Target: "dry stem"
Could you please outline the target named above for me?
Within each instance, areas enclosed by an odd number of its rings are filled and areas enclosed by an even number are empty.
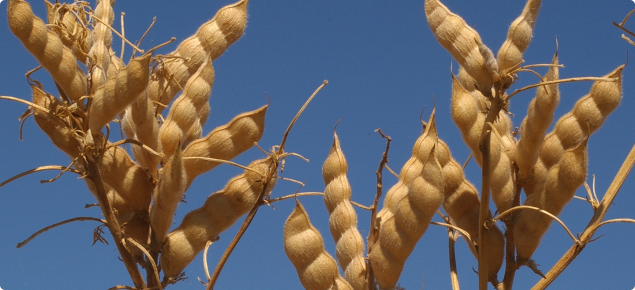
[[[20,248],[22,247],[39,235],[53,228],[69,223],[77,221],[87,221],[89,220],[101,222],[101,223],[106,224],[105,220],[92,217],[75,217],[77,218],[73,218],[60,222],[54,224],[46,227],[38,231],[25,240],[17,244],[16,248]]]

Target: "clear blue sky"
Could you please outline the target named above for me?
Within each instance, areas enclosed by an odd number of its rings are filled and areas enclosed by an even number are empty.
[[[245,35],[214,63],[216,77],[211,100],[212,112],[205,128],[206,133],[244,111],[252,110],[267,103],[264,93],[273,101],[267,115],[265,133],[260,143],[264,149],[280,143],[283,131],[306,99],[326,78],[330,81],[297,122],[290,135],[286,149],[309,158],[309,163],[289,157],[282,176],[308,182],[302,191],[323,191],[321,168],[332,142],[333,125],[342,117],[337,129],[348,163],[354,201],[370,205],[375,193],[375,171],[386,143],[374,130],[380,128],[393,139],[388,164],[397,171],[410,156],[412,145],[421,132],[420,113],[425,106],[425,120],[436,102],[439,137],[448,143],[456,160],[463,161],[469,153],[449,115],[452,58],[436,41],[425,20],[422,1],[249,1],[249,20]],[[19,250],[14,246],[38,230],[53,223],[78,216],[100,216],[98,208],[83,209],[85,204],[96,202],[81,180],[70,174],[51,184],[39,184],[39,180],[53,178],[55,171],[27,176],[0,189],[0,288],[5,289],[105,289],[119,284],[132,285],[113,243],[91,245],[94,222],[72,223],[46,232]],[[632,47],[620,38],[621,32],[610,23],[619,22],[635,5],[631,0],[591,1],[544,1],[535,29],[534,38],[524,58],[527,64],[550,62],[558,39],[562,77],[602,76],[625,62]],[[292,200],[275,203],[276,210],[263,206],[222,273],[216,289],[301,289],[296,272],[284,253],[282,242],[283,223],[295,205]],[[597,232],[605,237],[591,243],[551,287],[555,289],[632,289],[635,285],[635,224],[609,224]],[[174,37],[181,42],[230,1],[118,1],[115,6],[116,20],[125,11],[126,36],[137,41],[155,15],[158,21],[144,43],[145,49]],[[24,125],[24,141],[19,142],[19,117],[27,107],[13,102],[0,101],[0,180],[41,165],[68,165],[69,159],[53,146],[30,118]],[[624,70],[624,100],[589,142],[589,182],[595,173],[597,192],[602,196],[635,140],[633,112],[635,105],[632,64]],[[431,225],[407,262],[399,284],[409,289],[450,289],[446,229]],[[484,42],[496,53],[505,38],[509,24],[520,14],[525,1],[445,1],[446,5],[478,30]],[[30,90],[23,73],[38,65],[6,27],[6,1],[0,4],[0,94],[30,99]],[[186,213],[200,206],[208,195],[222,188],[227,180],[241,171],[227,165],[198,178],[187,193],[187,204],[181,204],[175,218],[176,226]],[[554,225],[533,257],[546,272],[573,243],[561,228]],[[334,256],[334,246],[328,230],[328,215],[320,197],[301,198],[314,225],[322,232],[328,251]],[[626,182],[606,218],[635,217],[635,177]],[[456,245],[462,289],[476,289],[476,261],[462,240]],[[582,232],[593,212],[585,201],[573,200],[560,215],[574,233]],[[555,116],[568,112],[576,100],[588,92],[591,82],[561,84],[561,101]],[[201,254],[186,270],[190,280],[173,285],[167,289],[203,289],[196,277],[204,277]],[[514,97],[511,107],[515,127],[521,123],[534,90]],[[221,235],[221,240],[212,246],[208,262],[212,269],[237,229],[238,224]],[[527,289],[541,278],[522,267],[516,274],[515,289]],[[280,181],[273,193],[274,198],[295,192],[297,184]],[[264,155],[255,148],[234,160],[244,165]],[[478,187],[481,172],[473,162],[467,168],[468,179]],[[367,236],[369,213],[358,210],[362,236]],[[34,75],[51,92],[55,90],[47,74],[42,71]],[[516,88],[537,82],[535,75],[521,74]],[[44,3],[30,0],[38,16],[45,17]],[[397,179],[385,173],[384,185],[389,188]],[[121,40],[113,35],[113,47],[119,52]],[[176,43],[160,52],[166,53],[176,48]],[[581,188],[576,195],[586,195]]]

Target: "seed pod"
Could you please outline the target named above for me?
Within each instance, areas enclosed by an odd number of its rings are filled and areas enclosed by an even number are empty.
[[[182,198],[185,191],[186,181],[185,171],[183,165],[181,148],[177,148],[176,151],[162,169],[153,196],[153,203],[150,209],[150,220],[154,236],[161,245],[172,223],[173,217],[177,207]]]
[[[399,200],[393,214],[389,213],[384,215],[381,220],[378,239],[369,253],[369,257],[377,283],[381,289],[393,289],[397,283],[406,260],[414,248],[416,244],[426,231],[432,217],[441,204],[443,197],[443,182],[442,169],[435,155],[434,145],[430,150],[422,169],[417,176],[408,186],[408,194]]]
[[[73,130],[67,120],[55,114],[57,112],[63,112],[68,109],[56,98],[46,93],[39,87],[35,85],[31,85],[33,96],[33,103],[49,110],[50,113],[45,113],[33,107],[34,119],[43,132],[50,138],[54,145],[67,154],[72,160],[80,154],[80,144],[74,134]]]
[[[154,185],[151,180],[150,176],[129,157],[127,153],[123,148],[116,147],[112,147],[104,152],[101,162],[101,172],[103,181],[114,190],[137,212],[147,212],[149,208],[151,199],[151,195]]]
[[[529,45],[532,37],[533,28],[541,6],[541,0],[528,0],[520,16],[513,21],[508,31],[507,38],[501,47],[497,55],[497,60],[501,70],[503,71],[518,65],[523,62],[523,54]]]
[[[434,119],[435,111],[433,111],[425,129],[421,136],[415,141],[411,158],[404,165],[399,175],[399,179],[395,185],[390,188],[386,195],[383,206],[377,215],[380,220],[384,218],[385,215],[392,214],[396,208],[398,201],[408,195],[408,186],[420,173],[429,156],[430,149],[437,143],[437,133],[436,124]]]
[[[351,285],[352,289],[366,289],[366,263],[364,259],[364,242],[357,228],[357,216],[351,204],[351,189],[346,175],[348,168],[343,152],[341,151],[340,144],[337,134],[334,133],[334,141],[328,156],[325,161],[322,168],[322,173],[325,185],[324,196],[325,204],[330,216],[329,220],[330,230],[336,245],[336,256],[339,263],[344,272],[344,277]]]
[[[599,129],[610,113],[617,108],[621,100],[622,71],[625,65],[622,65],[604,77],[609,78],[617,78],[617,81],[597,81],[593,84],[589,93],[585,96],[578,100],[571,111],[560,118],[557,122],[552,132],[547,135],[540,149],[538,159],[533,169],[531,178],[523,185],[525,192],[528,196],[533,193],[538,183],[545,179],[550,168],[558,162],[565,151],[575,147],[594,132]]]
[[[451,111],[451,115],[454,122],[461,132],[465,144],[469,147],[476,162],[480,165],[482,164],[482,155],[479,148],[479,142],[482,131],[482,127],[485,121],[485,115],[480,113],[478,107],[477,102],[467,90],[463,88],[456,78],[452,74],[452,88]]]
[[[94,93],[89,111],[89,127],[92,132],[97,132],[130,104],[134,101],[141,92],[146,88],[149,74],[149,63],[152,54],[150,53],[131,60],[128,66],[120,71],[116,76],[109,78],[107,82]]]
[[[174,97],[203,63],[207,59],[215,60],[232,44],[239,39],[243,33],[246,26],[247,12],[247,4],[248,0],[242,0],[238,2],[221,8],[213,18],[201,26],[194,35],[186,39],[178,46],[176,50],[167,56],[174,56],[166,61],[163,70],[159,70],[153,77],[148,87],[151,99],[165,105],[169,104]],[[161,112],[163,108],[158,106],[157,111]]]
[[[110,49],[112,41],[112,34],[108,26],[112,26],[114,19],[114,13],[112,7],[114,0],[98,0],[94,13],[95,17],[98,18],[93,20],[93,29],[89,41],[90,48],[88,55],[90,60],[87,65],[88,71],[91,76],[91,93],[95,93],[97,89],[104,85],[112,75],[108,75],[110,60]]]
[[[34,15],[29,4],[25,1],[21,0],[10,0],[8,3],[8,23],[12,33],[18,37],[25,47],[36,59],[51,75],[54,80],[71,100],[76,101],[86,94],[87,83],[84,73],[77,63],[75,58],[70,50],[64,46],[60,38],[54,33],[48,30],[44,22],[39,18]]]
[[[252,170],[247,170],[243,173],[229,180],[225,188],[213,194],[208,198],[203,206],[187,214],[178,228],[168,234],[164,242],[164,246],[161,258],[161,263],[166,277],[176,277],[195,257],[205,246],[207,241],[213,240],[222,232],[234,224],[239,217],[245,214],[252,208],[263,189],[264,184],[267,184],[266,193],[270,193],[275,184],[275,177],[267,181],[263,180],[268,174],[271,167],[276,160],[272,156],[252,162],[249,166]]]
[[[568,150],[563,154],[559,163],[551,168],[545,181],[538,185],[536,192],[527,198],[524,204],[529,206],[533,206],[545,210],[554,215],[559,215],[563,208],[573,197],[576,190],[585,182],[587,171],[587,138],[583,142],[574,148]],[[529,259],[537,248],[543,235],[546,233],[553,218],[534,210],[523,209],[514,227],[514,240],[516,245],[517,255],[518,259]]]
[[[85,64],[90,47],[89,44],[89,37],[91,32],[87,25],[88,22],[87,15],[84,9],[88,3],[76,2],[71,4],[51,3],[45,0],[47,11],[47,18],[51,31],[58,35],[65,46],[70,48],[77,60]]]
[[[443,207],[446,213],[450,216],[452,223],[468,232],[473,240],[477,243],[479,227],[478,223],[479,219],[480,203],[477,191],[465,178],[461,165],[452,158],[448,146],[441,140],[439,140],[436,147],[436,154],[438,161],[443,168],[444,192]],[[488,272],[490,278],[495,278],[502,265],[504,254],[504,239],[502,234],[498,227],[492,226],[488,231],[488,243],[487,248]],[[473,252],[474,256],[478,257],[477,253]],[[470,247],[471,251],[475,248]]]
[[[337,289],[352,289],[350,285],[340,276],[335,260],[326,252],[321,235],[316,228],[312,225],[306,212],[300,202],[296,200],[296,206],[284,225],[284,246],[287,256],[296,269],[299,278],[302,284],[305,289],[324,290],[337,287]]]
[[[515,176],[513,173],[511,161],[508,156],[503,150],[501,141],[499,135],[492,133],[490,140],[489,154],[490,160],[490,177],[491,195],[498,212],[502,212],[512,207],[512,205],[515,193]]]
[[[235,117],[227,124],[216,128],[205,137],[192,142],[183,152],[183,157],[203,157],[230,160],[253,146],[262,136],[264,129],[265,113],[269,105],[266,105],[256,110],[240,114]],[[208,161],[197,159],[185,159],[184,164],[188,179],[188,187],[197,176],[212,169],[218,165],[218,162]]]
[[[437,40],[454,58],[476,81],[481,90],[490,90],[494,81],[494,75],[499,72],[489,70],[494,67],[491,63],[497,61],[492,58],[487,60],[483,57],[488,53],[480,48],[486,47],[482,42],[478,33],[472,28],[459,16],[451,12],[447,7],[437,0],[425,0],[425,11],[428,23]],[[485,64],[490,61],[490,65]]]
[[[135,211],[121,195],[111,187],[105,184],[105,189],[108,201],[109,201],[113,210],[114,210],[117,221],[120,226],[125,237],[133,239],[142,245],[146,245],[147,243],[150,227],[147,221],[147,209],[145,213],[146,214]],[[144,253],[138,248],[134,246],[126,247],[129,250],[136,262],[141,263],[144,261]]]
[[[164,123],[161,127],[159,133],[159,137],[164,155],[164,162],[172,156],[176,149],[177,144],[183,145],[187,132],[198,120],[197,116],[208,101],[211,93],[214,79],[214,71],[211,61],[206,59],[195,74],[190,78],[185,87],[183,93],[173,104]]]
[[[201,138],[203,129],[203,126],[207,120],[208,117],[211,110],[209,103],[206,103],[201,109],[197,115],[196,120],[190,129],[186,132],[184,143],[181,147],[185,147],[195,140]]]
[[[155,115],[155,111],[153,103],[148,97],[146,92],[142,92],[132,104],[127,107],[121,122],[124,132],[128,138],[135,139],[154,150],[159,152],[159,143],[158,139],[159,125]],[[140,165],[148,170],[151,175],[156,177],[160,157],[153,154],[138,146],[131,146],[132,152],[135,158]]]
[[[527,178],[538,157],[538,151],[543,142],[547,130],[553,119],[555,110],[559,102],[560,94],[557,84],[552,84],[539,87],[537,89],[535,98],[530,102],[527,115],[520,126],[521,139],[517,142],[515,154],[515,160],[518,167],[518,178],[523,179]],[[544,81],[553,81],[558,79],[559,75],[557,54],[553,56],[552,66],[544,77]]]

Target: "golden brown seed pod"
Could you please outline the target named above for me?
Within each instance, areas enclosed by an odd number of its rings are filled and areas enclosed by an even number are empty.
[[[242,0],[235,3],[221,8],[211,20],[205,23],[198,29],[196,33],[182,42],[175,51],[168,55],[173,57],[166,60],[165,65],[162,70],[157,71],[149,85],[149,91],[151,99],[165,105],[169,104],[174,97],[203,63],[207,59],[215,60],[232,44],[239,39],[242,35],[246,26],[247,14],[247,4],[248,0]],[[157,111],[161,112],[164,107],[157,107]]]
[[[339,139],[334,131],[334,141],[330,151],[322,167],[322,173],[325,185],[324,196],[325,204],[330,216],[329,220],[330,230],[336,245],[336,256],[339,263],[344,272],[344,277],[350,284],[353,289],[366,289],[366,263],[364,259],[364,242],[357,228],[357,215],[351,204],[351,188],[346,175],[348,168],[343,152],[341,150]]]
[[[541,0],[528,0],[520,16],[513,21],[508,31],[507,38],[501,47],[497,55],[497,60],[501,71],[507,70],[516,66],[522,63],[523,54],[529,45],[532,37],[533,28],[541,6]]]
[[[241,216],[245,214],[253,207],[262,191],[264,184],[269,184],[264,192],[269,193],[275,185],[275,178],[266,182],[262,179],[268,175],[268,171],[276,160],[272,156],[252,162],[248,167],[252,170],[247,170],[243,173],[229,180],[225,188],[211,195],[202,207],[187,214],[178,228],[168,234],[165,240],[161,260],[162,267],[166,277],[176,277],[195,257],[205,246],[207,241],[213,240],[223,231],[230,227]]]
[[[149,64],[152,54],[148,53],[138,58],[131,60],[128,66],[120,71],[116,76],[109,78],[107,82],[94,93],[89,111],[89,127],[91,131],[95,133],[101,130],[101,128],[110,122],[118,114],[134,101],[137,97],[147,86],[149,74]]]
[[[53,32],[59,36],[62,42],[66,47],[70,48],[77,60],[85,64],[90,47],[89,44],[89,37],[91,32],[87,25],[88,21],[87,15],[84,9],[88,4],[84,2],[76,2],[71,4],[51,3],[45,0],[47,11],[49,27]]]
[[[98,0],[96,8],[94,12],[93,29],[89,41],[90,49],[88,53],[89,61],[87,65],[88,71],[91,76],[91,93],[95,93],[101,86],[105,84],[112,75],[108,75],[110,63],[110,51],[112,40],[112,33],[108,27],[111,26],[114,20],[114,13],[112,7],[115,1],[113,0]]]
[[[432,217],[441,204],[443,197],[443,182],[442,169],[435,155],[434,145],[430,150],[422,169],[417,176],[408,186],[408,194],[399,200],[393,213],[385,214],[381,219],[378,239],[369,253],[369,257],[375,277],[380,289],[393,289],[397,283],[406,260],[414,248],[416,244],[426,231]]]
[[[128,204],[137,212],[147,212],[150,205],[151,196],[154,186],[150,177],[143,168],[140,167],[132,160],[124,149],[119,147],[111,147],[103,153],[101,164],[101,172],[103,181],[125,199]]]
[[[453,224],[467,231],[475,243],[478,238],[480,202],[476,188],[465,179],[461,165],[452,158],[449,148],[441,139],[437,142],[436,153],[438,161],[443,168],[444,190],[443,208],[450,217]],[[487,256],[490,278],[495,278],[502,264],[504,256],[504,239],[502,234],[498,227],[492,226],[488,231],[488,237]],[[477,252],[472,253],[477,257]],[[470,247],[471,251],[475,248]]]
[[[142,92],[132,104],[127,107],[121,122],[123,130],[127,137],[138,141],[156,151],[159,151],[159,143],[158,138],[159,126],[157,118],[155,116],[155,111],[153,102],[149,99],[146,92]],[[160,157],[153,154],[138,146],[132,146],[132,152],[135,158],[140,165],[148,170],[152,176],[157,176],[157,171]]]
[[[140,213],[136,211],[129,204],[119,193],[106,184],[104,185],[107,196],[107,198],[111,205],[111,207],[114,211],[117,221],[120,226],[125,237],[133,239],[142,245],[147,244],[150,227],[147,221],[147,213]],[[127,247],[127,248],[133,256],[136,262],[142,263],[144,260],[144,254],[141,250],[134,246]]]
[[[522,122],[520,129],[521,139],[517,142],[515,154],[515,160],[518,167],[518,178],[523,179],[527,178],[538,157],[538,151],[543,142],[547,130],[553,119],[555,110],[559,102],[560,94],[557,83],[536,88],[536,95],[529,105],[527,115]],[[555,54],[552,61],[552,66],[544,77],[544,81],[553,81],[559,79],[558,58]]]
[[[498,212],[502,212],[512,207],[512,205],[515,193],[515,176],[513,173],[511,160],[505,152],[502,146],[500,135],[496,134],[491,134],[489,151],[490,163],[490,177],[491,195]]]
[[[437,0],[425,0],[425,12],[429,26],[438,41],[454,58],[467,72],[471,76],[475,79],[480,89],[485,90],[490,90],[495,80],[493,76],[499,73],[496,71],[490,71],[495,66],[486,64],[497,61],[493,58],[486,60],[484,56],[489,54],[482,48],[486,48],[477,32],[472,28],[459,16],[451,12],[447,7]]]
[[[296,204],[295,208],[286,221],[284,227],[284,246],[287,256],[294,266],[298,274],[299,279],[305,289],[323,290],[335,288],[340,289],[352,289],[350,285],[340,276],[336,262],[325,250],[322,237],[316,228],[312,225],[306,212],[300,202],[296,200]]]
[[[39,18],[34,15],[29,4],[25,1],[21,0],[10,0],[8,3],[8,23],[12,33],[18,37],[25,47],[36,59],[51,75],[53,79],[61,88],[64,92],[72,101],[76,101],[86,94],[87,85],[85,75],[79,66],[71,50],[64,46],[59,36],[47,29],[45,23]]]
[[[177,148],[173,155],[162,169],[158,179],[158,183],[153,194],[153,203],[150,209],[150,220],[154,236],[161,245],[172,223],[174,214],[179,203],[182,199],[186,184],[186,176],[183,164],[181,148]]]
[[[186,134],[198,121],[198,115],[208,101],[211,94],[215,74],[210,60],[206,59],[195,74],[189,79],[185,87],[182,95],[176,99],[171,108],[165,121],[161,127],[159,133],[159,137],[164,155],[164,162],[171,157],[179,143],[183,148],[186,146],[185,142]]]
[[[532,176],[523,186],[526,194],[531,195],[534,191],[537,184],[546,178],[549,169],[559,161],[563,153],[567,150],[575,147],[600,128],[610,113],[617,108],[621,100],[622,95],[621,90],[623,64],[616,69],[604,77],[609,78],[617,78],[617,81],[597,81],[593,84],[589,93],[576,102],[572,110],[560,118],[557,122],[553,131],[546,136],[540,149],[538,159],[532,170]]]
[[[377,218],[383,219],[385,215],[393,213],[399,201],[403,198],[408,195],[408,186],[420,173],[429,156],[430,149],[437,143],[437,133],[436,124],[434,119],[435,111],[433,111],[425,129],[421,136],[415,141],[411,158],[407,161],[401,170],[398,182],[390,188],[386,195],[383,206],[377,215]]]
[[[551,168],[545,181],[538,185],[536,192],[527,198],[524,204],[528,206],[533,206],[545,210],[554,215],[558,215],[564,207],[573,197],[576,190],[585,182],[587,171],[587,138],[583,142],[574,148],[568,150],[563,154],[559,163]],[[534,210],[523,209],[514,227],[514,238],[518,259],[529,259],[537,248],[543,235],[546,233],[553,218]]]
[[[208,117],[211,110],[209,103],[206,103],[201,109],[197,115],[196,120],[192,126],[187,132],[185,136],[184,144],[182,146],[186,147],[190,143],[195,140],[201,138],[203,129],[203,126],[207,120]]]
[[[264,131],[265,115],[268,105],[266,105],[256,110],[240,114],[235,117],[227,124],[216,128],[205,137],[192,142],[183,152],[183,157],[203,157],[230,160],[253,146],[261,137]],[[188,180],[188,187],[197,176],[214,168],[221,163],[197,159],[186,159],[184,162]]]
[[[56,113],[63,113],[68,110],[59,100],[43,91],[40,87],[32,84],[31,86],[33,95],[33,103],[49,110],[49,112],[43,112],[33,107],[34,118],[39,127],[46,133],[56,147],[57,147],[67,154],[72,160],[80,154],[80,144],[76,137],[70,124],[67,119],[62,117],[62,115],[56,115]]]
[[[452,87],[451,110],[451,115],[453,120],[461,132],[461,134],[465,143],[470,149],[475,160],[479,165],[482,164],[482,155],[479,148],[479,142],[482,131],[482,127],[485,121],[485,115],[480,113],[476,100],[472,96],[459,82],[452,74]]]

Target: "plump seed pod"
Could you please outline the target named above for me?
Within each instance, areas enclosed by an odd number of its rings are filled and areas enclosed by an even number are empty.
[[[253,161],[248,167],[252,170],[247,170],[243,173],[229,180],[225,188],[211,195],[202,207],[187,214],[178,228],[168,234],[165,240],[161,260],[162,267],[166,277],[176,277],[195,257],[205,246],[207,241],[213,240],[222,232],[234,224],[239,217],[247,213],[257,201],[258,197],[264,189],[267,194],[273,189],[276,180],[274,174],[271,180],[263,180],[268,176],[272,176],[269,171],[276,161],[273,156]]]
[[[12,33],[18,37],[25,47],[50,74],[54,80],[71,100],[76,101],[86,94],[87,85],[85,75],[81,68],[78,66],[77,62],[70,49],[66,48],[59,37],[53,32],[48,30],[44,22],[39,18],[34,15],[29,4],[25,1],[21,0],[10,0],[8,3],[8,23]]]
[[[106,184],[105,185],[105,189],[107,196],[107,198],[111,206],[115,213],[116,219],[120,226],[125,237],[133,239],[142,245],[147,244],[150,227],[147,221],[147,212],[145,215],[136,211],[129,204],[119,193]],[[136,262],[142,263],[144,260],[144,254],[140,249],[135,246],[130,246],[126,248],[129,250]]]
[[[559,163],[551,168],[545,181],[538,185],[536,192],[527,198],[524,204],[529,206],[533,206],[545,210],[554,215],[558,215],[564,207],[573,197],[576,190],[585,182],[587,171],[587,138],[583,142],[574,148],[568,150],[563,154]],[[546,233],[553,218],[534,210],[523,209],[514,227],[514,240],[516,245],[517,255],[518,259],[529,259],[537,248],[543,235]]]
[[[197,116],[203,107],[207,104],[210,97],[215,75],[211,60],[206,59],[195,74],[189,79],[184,89],[183,93],[173,104],[164,123],[161,127],[159,133],[159,137],[164,155],[164,162],[171,157],[175,151],[178,144],[183,145],[187,132],[198,120]]]
[[[163,69],[158,71],[154,76],[149,85],[149,90],[151,99],[165,105],[169,104],[174,97],[203,63],[207,59],[216,60],[229,46],[239,39],[242,35],[246,26],[247,12],[247,4],[248,0],[240,0],[242,1],[221,8],[213,18],[201,26],[194,35],[186,39],[179,45],[175,51],[168,55],[174,57],[166,60]],[[158,107],[157,111],[161,111],[163,107]]]
[[[527,195],[531,195],[534,191],[537,184],[546,178],[549,169],[559,161],[563,153],[567,150],[573,148],[579,144],[586,138],[599,129],[611,112],[616,109],[621,100],[622,71],[625,65],[622,65],[604,77],[609,78],[617,78],[617,81],[597,81],[593,84],[589,93],[585,96],[578,100],[571,111],[560,118],[557,122],[553,131],[546,136],[542,145],[540,148],[538,160],[534,166],[531,178],[524,185],[524,190]]]
[[[201,109],[197,115],[196,120],[192,126],[187,132],[185,136],[184,144],[181,146],[185,146],[185,147],[195,140],[201,138],[204,124],[206,122],[211,110],[209,103],[206,103]]]
[[[90,60],[87,65],[88,70],[91,77],[91,93],[95,93],[98,88],[105,84],[108,79],[113,76],[109,75],[108,74],[110,62],[110,49],[112,41],[112,33],[108,26],[112,26],[114,19],[114,13],[112,7],[115,1],[113,0],[98,0],[94,15],[94,16],[100,20],[94,19],[93,22],[93,29],[89,41],[90,48],[88,55]]]
[[[398,201],[408,195],[408,186],[420,173],[429,156],[430,149],[437,143],[437,133],[436,124],[434,118],[435,112],[434,109],[423,133],[415,142],[413,149],[411,158],[407,161],[401,170],[398,182],[387,191],[383,206],[377,215],[377,218],[383,219],[385,215],[392,214],[396,208]]]
[[[489,154],[490,160],[490,177],[491,195],[498,212],[502,212],[512,207],[512,205],[515,193],[515,176],[513,173],[511,160],[505,152],[502,146],[500,135],[492,133],[490,140]]]
[[[150,177],[143,168],[139,167],[128,155],[124,149],[119,147],[111,147],[103,153],[101,161],[101,172],[103,181],[121,195],[132,208],[137,212],[147,212],[150,205],[151,196],[154,186]]]
[[[340,275],[336,262],[325,250],[322,237],[316,228],[312,225],[306,212],[300,202],[296,200],[296,207],[286,221],[284,227],[284,246],[287,256],[294,266],[298,274],[299,279],[305,289],[319,290],[334,289],[353,289]]]
[[[435,155],[434,145],[428,152],[428,156],[421,171],[417,176],[408,186],[408,194],[398,201],[394,214],[387,214],[382,217],[378,239],[369,253],[369,258],[371,262],[374,274],[380,289],[393,289],[397,283],[406,260],[414,248],[416,244],[426,231],[432,217],[441,204],[443,197],[443,182],[442,169]]]
[[[501,72],[519,65],[523,60],[523,54],[529,45],[532,37],[533,28],[541,6],[541,0],[528,0],[520,16],[513,21],[508,31],[507,38],[501,47],[497,55],[497,59]]]
[[[148,82],[149,72],[149,63],[152,54],[148,53],[138,58],[131,60],[128,66],[120,71],[116,76],[109,78],[107,82],[94,93],[89,111],[89,127],[92,132],[98,132],[118,114],[134,101],[139,94],[146,88]]]
[[[57,147],[67,154],[72,160],[80,154],[80,144],[76,137],[68,121],[55,114],[57,112],[62,112],[66,109],[61,101],[46,93],[39,87],[33,84],[31,85],[33,96],[33,103],[49,110],[49,113],[33,108],[34,118],[39,127],[46,133],[56,147]]]
[[[529,105],[527,114],[521,125],[520,129],[521,139],[517,142],[515,154],[515,160],[518,167],[518,178],[523,179],[527,178],[538,157],[538,151],[543,142],[547,130],[553,119],[555,110],[559,102],[560,94],[557,83],[536,88],[536,95]],[[552,66],[544,77],[544,81],[553,81],[558,79],[559,75],[557,54],[553,56]]]
[[[121,122],[123,130],[128,138],[137,140],[155,151],[159,151],[159,143],[158,139],[159,125],[155,113],[154,105],[145,92],[142,92],[140,96],[127,107]],[[137,161],[142,167],[146,168],[151,175],[156,177],[160,157],[153,154],[144,149],[139,146],[131,146],[132,152]]]
[[[185,191],[186,181],[185,171],[183,165],[181,148],[177,148],[176,151],[162,169],[153,196],[153,203],[150,209],[150,220],[154,235],[159,243],[162,243],[172,223],[173,217],[177,207],[182,198]]]
[[[364,242],[357,228],[357,215],[351,204],[351,188],[346,175],[348,168],[343,152],[341,150],[339,139],[334,132],[334,141],[328,156],[325,161],[322,168],[322,173],[325,185],[324,196],[325,204],[330,216],[329,220],[330,230],[336,245],[336,256],[339,263],[344,272],[344,277],[351,285],[352,289],[366,289],[366,263],[364,259]]]
[[[436,153],[438,161],[442,167],[444,183],[444,197],[442,205],[445,211],[450,217],[453,224],[463,229],[469,233],[474,242],[477,242],[478,236],[480,203],[477,191],[472,184],[465,179],[462,166],[452,158],[449,148],[441,139],[437,142]],[[487,248],[488,272],[490,278],[495,278],[502,264],[504,256],[504,239],[502,233],[496,226],[492,226],[488,231],[488,243]],[[477,253],[473,252],[474,256],[478,257]],[[475,248],[470,247],[471,251]]]
[[[76,2],[71,4],[51,3],[45,0],[48,15],[47,19],[51,30],[59,36],[65,46],[70,48],[77,60],[85,64],[90,47],[89,44],[89,39],[91,32],[87,25],[88,21],[87,15],[84,8],[88,3],[80,2]]]
[[[183,152],[183,157],[203,157],[230,160],[253,146],[261,137],[264,131],[265,115],[268,105],[266,105],[256,110],[240,114],[235,117],[227,124],[216,128],[205,137],[192,142]],[[184,162],[188,178],[188,188],[195,177],[214,168],[221,163],[197,159],[186,159]]]
[[[453,13],[444,5],[438,0],[425,0],[425,12],[429,26],[438,41],[454,58],[476,81],[480,90],[490,90],[494,81],[494,75],[499,72],[490,70],[493,66],[490,62],[496,62],[495,58],[487,59],[483,56],[488,54],[480,48],[485,47],[478,33],[472,28],[459,16]],[[490,65],[485,64],[489,61]]]

